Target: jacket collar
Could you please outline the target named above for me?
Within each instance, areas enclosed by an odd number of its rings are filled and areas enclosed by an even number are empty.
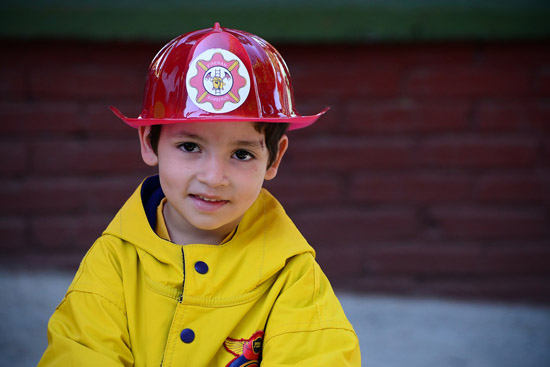
[[[304,253],[315,255],[314,251],[297,229],[280,204],[267,190],[262,189],[256,201],[244,215],[233,238],[222,245],[210,245],[192,244],[183,246],[161,239],[154,231],[156,224],[156,208],[164,196],[160,184],[158,176],[152,176],[145,180],[124,205],[104,232],[105,235],[112,235],[132,244],[141,251],[154,258],[160,263],[187,272],[188,278],[194,273],[192,268],[195,260],[201,260],[224,269],[223,272],[217,269],[216,279],[210,281],[208,293],[213,292],[210,296],[218,296],[221,291],[224,297],[234,297],[235,294],[226,293],[226,284],[235,284],[232,291],[241,294],[249,292],[265,282],[285,266],[289,258]],[[184,251],[186,270],[182,269],[182,246]],[[154,271],[149,275],[155,277]],[[201,293],[206,292],[202,288]]]

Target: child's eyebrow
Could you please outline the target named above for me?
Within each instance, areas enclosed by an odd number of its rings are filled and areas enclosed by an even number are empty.
[[[264,149],[264,142],[262,138],[257,140],[238,140],[231,144],[235,145],[234,146],[253,149],[254,148],[258,148],[262,150]],[[199,135],[191,133],[184,131],[180,131],[174,134],[174,138],[179,139],[190,139],[203,142],[206,140]]]
[[[264,148],[264,143],[262,139],[258,139],[260,140],[240,140],[235,142],[235,145],[240,147],[251,148],[258,148],[263,150]]]
[[[173,137],[178,139],[185,138],[197,140],[205,140],[200,136],[195,134],[189,133],[185,131],[179,131],[173,135]]]

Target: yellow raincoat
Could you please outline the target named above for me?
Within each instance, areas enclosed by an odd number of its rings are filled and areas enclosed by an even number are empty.
[[[122,208],[102,235],[87,253],[65,297],[52,316],[48,326],[48,346],[38,366],[108,367],[113,366],[187,366],[191,367],[222,366],[257,366],[272,367],[301,365],[308,366],[360,366],[360,352],[357,338],[324,274],[314,259],[314,252],[275,199],[265,189],[245,215],[230,241],[217,246],[196,244],[182,246],[162,239],[155,234],[156,208],[162,196],[157,176],[145,181]]]

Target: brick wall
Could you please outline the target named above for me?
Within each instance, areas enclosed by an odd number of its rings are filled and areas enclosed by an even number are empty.
[[[293,74],[298,107],[303,114],[315,113],[328,104],[333,108],[315,127],[291,133],[291,145],[276,181],[268,184],[317,250],[320,263],[337,286],[370,292],[550,301],[550,49],[547,43],[435,43],[427,44],[381,44],[357,46],[279,46]],[[126,43],[18,42],[3,41],[0,74],[2,141],[0,234],[4,265],[73,267],[144,176],[154,172],[141,162],[136,132],[115,118],[107,108],[111,103],[131,117],[139,113],[147,66],[161,44]]]

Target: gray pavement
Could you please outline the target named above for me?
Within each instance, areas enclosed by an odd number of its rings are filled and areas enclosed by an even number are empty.
[[[370,367],[550,367],[550,307],[540,307],[492,303],[462,302],[428,299],[416,299],[339,293],[340,300],[359,337],[362,350],[363,366]],[[0,366],[35,366],[46,346],[46,330],[47,320],[64,294],[74,274],[58,272],[31,272],[0,270],[0,292],[2,299],[0,330]]]

